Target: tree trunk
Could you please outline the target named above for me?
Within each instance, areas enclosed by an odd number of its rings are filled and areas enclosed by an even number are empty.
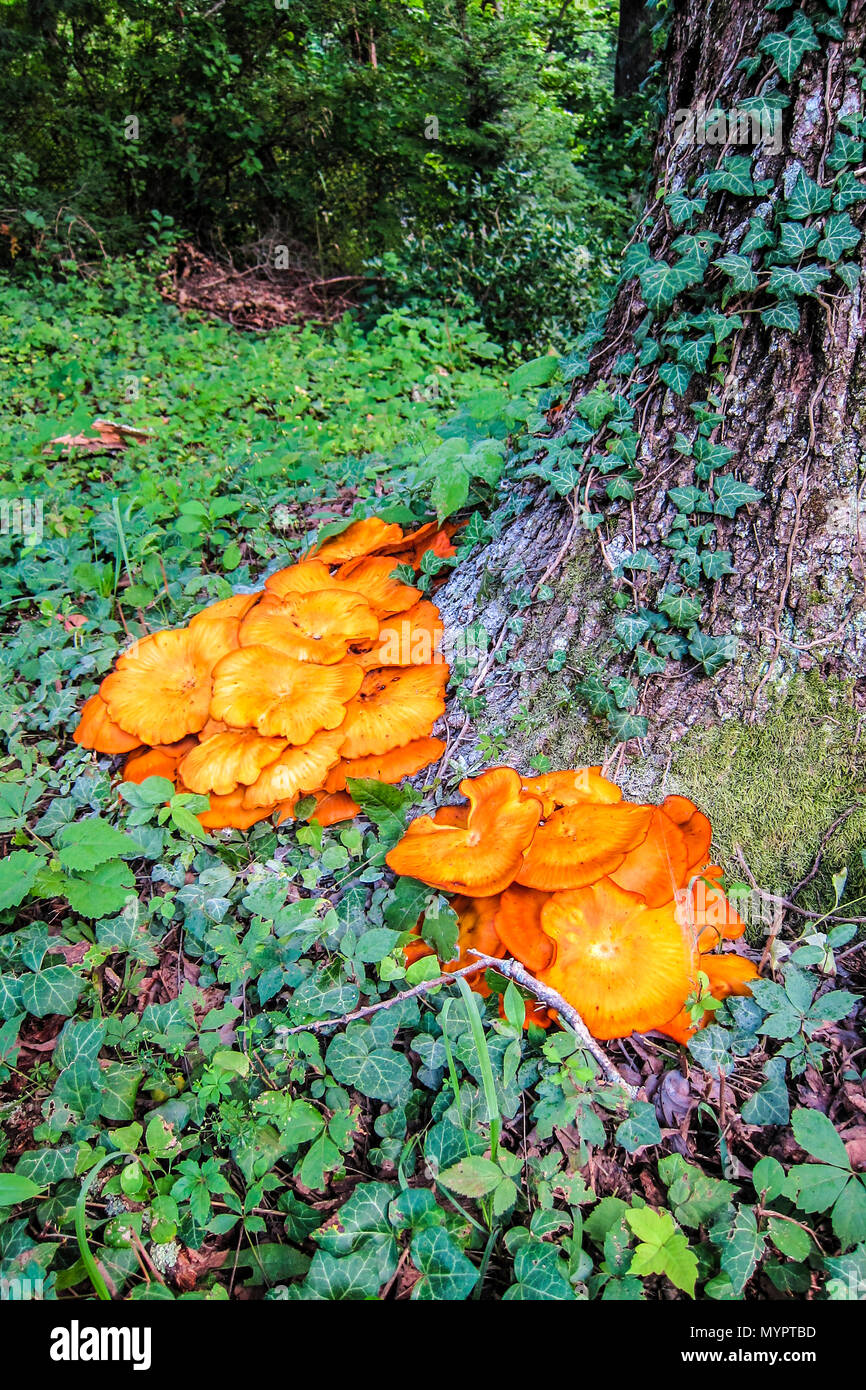
[[[614,95],[618,98],[628,97],[636,93],[647,75],[652,61],[652,45],[651,36],[652,18],[643,0],[621,0],[619,11],[618,34],[614,84]]]
[[[581,421],[581,401],[601,383],[630,397],[637,440],[633,500],[608,500],[598,454],[615,438],[604,423],[588,443],[580,436],[570,455],[581,481],[566,498],[519,483],[508,505],[530,503],[479,555],[456,572],[439,597],[454,630],[480,621],[494,651],[463,684],[474,691],[471,721],[455,699],[449,716],[450,760],[467,769],[497,757],[520,766],[540,754],[559,767],[608,756],[634,794],[694,788],[694,778],[676,776],[684,745],[697,757],[715,746],[707,731],[764,725],[796,691],[811,691],[803,719],[844,726],[851,785],[841,785],[830,809],[866,780],[858,713],[865,701],[864,553],[861,542],[866,411],[866,314],[862,291],[864,240],[840,253],[826,238],[848,227],[826,219],[846,213],[861,232],[866,204],[846,192],[866,170],[863,148],[840,121],[864,111],[858,59],[866,37],[866,0],[852,0],[828,33],[817,33],[802,15],[768,12],[757,0],[679,0],[663,64],[666,106],[653,158],[651,190],[626,261],[637,271],[652,261],[685,264],[690,250],[678,237],[710,233],[719,239],[703,246],[706,271],[646,322],[653,275],[622,279],[588,359],[540,449],[552,456]],[[615,639],[613,622],[638,608],[656,613],[664,587],[676,584],[702,605],[698,626],[705,636],[737,635],[738,655],[710,679],[691,653],[648,675],[635,673],[636,656]],[[687,524],[715,521],[716,534],[696,544],[731,555],[732,572],[715,579],[712,559],[693,589],[685,583],[669,541],[677,514],[669,490],[688,487],[701,490],[717,514],[694,513]],[[726,144],[688,142],[681,112],[722,107],[727,113],[758,94],[787,96],[779,131],[766,112],[763,141],[743,145],[728,123]],[[639,702],[626,713],[647,716],[645,737],[617,739],[616,726],[592,715],[574,687],[594,675],[608,688],[612,677],[627,675]],[[719,418],[705,441],[732,451],[708,476],[675,446],[695,438],[698,421],[691,406],[715,398]],[[705,364],[687,343],[707,328],[679,325],[680,343],[672,342],[671,319],[707,310],[739,315],[742,325],[710,347]],[[794,775],[790,759],[824,757],[814,742],[786,744],[775,729],[779,776]],[[725,516],[733,482],[718,482],[721,474],[748,484],[763,496]],[[800,308],[799,328],[773,326],[775,276],[781,276],[783,315]],[[755,217],[762,219],[780,246],[741,247]],[[754,194],[741,187],[730,156],[753,156]],[[677,226],[682,207],[662,199],[676,192],[707,199]],[[682,395],[674,391],[677,354],[696,367]],[[800,272],[813,265],[829,273],[804,296]],[[617,569],[625,558],[643,552],[658,569]],[[700,175],[720,170],[727,189],[695,187]],[[654,338],[664,356],[641,367],[641,347]],[[518,589],[537,598],[519,614],[512,604]],[[712,262],[738,252],[747,259],[725,270]],[[602,514],[594,531],[581,524],[585,512]],[[646,670],[660,665],[647,645]]]

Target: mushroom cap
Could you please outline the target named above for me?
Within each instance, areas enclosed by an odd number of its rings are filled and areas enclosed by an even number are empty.
[[[697,938],[698,949],[703,952],[713,951],[722,939],[736,939],[742,936],[746,926],[716,879],[722,875],[719,866],[710,866],[690,883],[685,895],[682,913]]]
[[[114,671],[103,680],[100,691],[113,721],[146,744],[171,743],[200,730],[208,718],[212,689],[212,672],[216,664],[228,653],[237,648],[238,619],[223,618],[201,623],[195,627],[161,631],[144,638],[119,657]]]
[[[79,746],[105,754],[115,755],[130,752],[141,745],[142,740],[136,736],[127,732],[118,724],[111,719],[107,705],[98,692],[88,698],[83,707],[78,724],[73,734],[73,739]]]
[[[242,622],[239,634],[240,646],[261,645],[271,647],[297,660],[331,665],[345,657],[351,643],[374,641],[378,634],[378,621],[365,599],[359,595],[332,588],[305,593],[288,593],[282,598],[272,593],[267,594]]]
[[[620,788],[602,776],[600,766],[595,766],[572,770],[556,771],[535,777],[523,779],[523,789],[537,796],[542,800],[544,817],[550,817],[557,808],[587,803],[602,803],[615,804],[622,801],[622,792]]]
[[[345,790],[348,778],[363,778],[391,784],[413,775],[441,757],[445,750],[445,742],[431,737],[421,737],[387,753],[356,759],[341,759],[328,774],[324,784],[325,792],[334,793]]]
[[[345,792],[331,794],[316,792],[316,808],[304,818],[309,822],[316,820],[325,828],[340,822],[353,819],[360,811],[359,805]],[[295,808],[299,798],[296,797],[278,804],[276,821],[278,825],[295,818]]]
[[[477,950],[486,955],[501,958],[505,955],[506,949],[495,928],[495,920],[499,905],[498,896],[475,898],[460,895],[453,899],[451,905],[459,918],[458,956],[444,966],[444,970],[456,970],[472,964],[474,958],[469,954],[470,950]],[[479,974],[468,977],[467,981],[472,989],[482,997],[487,997],[491,991],[484,974],[486,967],[479,963]]]
[[[495,921],[496,931],[510,954],[534,974],[549,968],[555,955],[555,947],[552,940],[543,930],[541,923],[542,909],[551,896],[547,893],[513,884],[501,894],[499,909]]]
[[[179,771],[184,784],[190,791],[201,794],[213,793],[223,796],[230,794],[239,784],[247,786],[256,781],[265,766],[273,762],[287,746],[286,741],[278,737],[264,738],[251,728],[218,733],[201,742],[183,758]]]
[[[427,665],[433,662],[441,644],[444,633],[444,626],[437,607],[424,599],[405,611],[384,619],[379,626],[376,640],[369,651],[357,658],[365,668],[395,666]]]
[[[650,909],[639,895],[623,890],[606,877],[589,886],[554,894],[542,909],[542,928],[554,940],[556,955],[553,964],[538,977],[562,995],[579,1013],[595,1038],[606,1039],[650,1030],[670,1020],[688,995],[695,951],[671,904],[659,909]]]
[[[444,690],[450,669],[443,663],[421,667],[375,669],[366,674],[358,692],[348,705],[343,730],[345,737],[342,752],[344,757],[350,759],[378,756],[427,735],[445,709]]]
[[[468,823],[469,807],[465,805],[446,805],[437,809],[433,814],[432,819],[436,825],[453,827],[465,829]]]
[[[274,806],[255,809],[244,808],[243,803],[244,788],[239,786],[236,790],[225,796],[209,795],[209,810],[199,813],[197,817],[204,829],[234,829],[245,830],[269,816],[273,812]]]
[[[247,787],[244,797],[244,808],[249,809],[294,800],[298,794],[320,789],[330,768],[338,761],[342,733],[339,729],[335,731],[324,730],[316,734],[303,746],[285,748],[276,759],[263,768],[257,780]]]
[[[174,756],[161,747],[146,749],[130,755],[123,764],[122,780],[139,784],[150,777],[159,776],[174,783],[181,754]]]
[[[415,546],[434,538],[440,530],[439,522],[434,520],[422,525],[414,531],[403,535],[398,539],[376,546],[376,552],[381,555],[393,555],[403,551],[410,552]]]
[[[315,557],[324,562],[337,564],[372,554],[384,545],[403,541],[402,527],[395,523],[388,523],[377,517],[370,517],[353,522],[338,534],[311,548],[305,558]]]
[[[712,837],[712,827],[707,817],[687,798],[680,796],[667,796],[662,804],[662,809],[680,828],[686,840],[687,854],[687,870],[689,875],[706,864]]]
[[[649,829],[652,807],[628,804],[585,803],[559,808],[538,830],[515,879],[520,885],[548,891],[577,889],[596,881],[621,865],[627,853],[641,843]]]
[[[274,649],[262,646],[247,646],[232,652],[220,661],[214,671],[213,694],[210,710],[211,716],[239,728],[255,726],[262,735],[283,737],[296,746],[304,745],[321,729],[335,729],[346,717],[346,704],[360,689],[364,674],[359,667],[344,665],[320,666],[295,660]]]
[[[688,877],[688,845],[682,828],[673,822],[661,807],[652,807],[649,829],[645,839],[627,854],[619,868],[610,871],[609,876],[619,887],[643,895],[649,907],[658,907],[673,899],[678,889],[683,887]]]
[[[363,596],[380,619],[410,609],[422,598],[422,591],[414,586],[408,585],[393,577],[393,571],[397,563],[392,557],[367,557],[353,560],[341,565],[333,578],[337,587],[342,587]]]
[[[473,897],[489,897],[499,893],[511,883],[538,824],[541,808],[537,800],[523,795],[518,774],[511,768],[497,768],[461,782],[460,790],[470,803],[466,826],[462,828],[438,823],[432,816],[421,816],[411,822],[404,836],[385,858],[392,871],[418,879],[440,889]]]
[[[305,593],[312,592],[331,587],[330,567],[322,561],[317,559],[299,562],[277,572],[265,580],[265,591],[282,598],[291,593]]]
[[[193,629],[204,622],[226,619],[242,619],[250,609],[256,605],[262,595],[262,590],[251,594],[236,594],[208,606],[192,617],[189,621],[189,627]]]

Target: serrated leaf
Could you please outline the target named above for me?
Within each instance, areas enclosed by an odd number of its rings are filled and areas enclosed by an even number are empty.
[[[137,853],[137,847],[132,837],[113,828],[99,817],[66,824],[57,835],[58,855],[61,865],[67,872],[88,871],[103,863]]]
[[[45,859],[36,854],[17,849],[0,860],[0,910],[18,906],[28,894],[33,886],[38,874],[45,864]]]

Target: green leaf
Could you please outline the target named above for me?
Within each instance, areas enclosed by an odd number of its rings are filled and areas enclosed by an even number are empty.
[[[791,192],[785,203],[786,217],[800,221],[825,211],[830,208],[832,197],[831,191],[819,185],[801,169],[798,174]]]
[[[836,262],[844,252],[859,244],[862,234],[852,221],[847,213],[830,215],[825,222],[823,239],[818,243],[818,252],[830,262]]]
[[[756,250],[760,250],[768,246],[774,245],[775,238],[773,233],[762,220],[756,217],[751,217],[749,227],[740,245],[740,254],[745,256]]]
[[[58,854],[62,867],[68,872],[91,870],[107,861],[138,853],[137,847],[131,836],[115,829],[97,817],[68,824],[61,829],[57,836]]]
[[[44,1017],[50,1014],[58,1014],[65,1017],[72,1015],[78,1000],[85,986],[85,980],[76,970],[60,964],[38,972],[25,975],[20,982],[20,1002],[25,1011],[37,1017]]]
[[[724,191],[740,197],[751,197],[756,193],[751,174],[752,157],[748,155],[735,155],[726,157],[720,169],[714,170],[703,176],[703,180],[708,191]]]
[[[407,810],[417,799],[414,792],[369,779],[350,778],[347,782],[348,792],[369,819],[379,827],[385,837],[396,840],[405,831]]]
[[[759,1126],[787,1124],[791,1112],[785,1075],[786,1070],[785,1059],[780,1057],[773,1057],[765,1064],[764,1073],[768,1078],[768,1082],[746,1100],[741,1107],[741,1118],[745,1123]]]
[[[664,261],[652,261],[639,275],[642,296],[647,307],[657,317],[662,315],[681,291],[702,280],[702,271],[693,263],[670,265]]]
[[[658,1211],[645,1207],[626,1211],[625,1218],[639,1241],[633,1256],[630,1271],[631,1275],[665,1274],[675,1286],[693,1297],[698,1268],[697,1257],[689,1247],[687,1237],[678,1230],[670,1213],[664,1210]]]
[[[674,626],[685,629],[691,628],[699,618],[702,606],[700,600],[683,593],[666,590],[658,600],[658,606],[670,619]]]
[[[845,1146],[835,1128],[826,1115],[815,1109],[799,1108],[793,1112],[792,1125],[794,1136],[800,1146],[815,1159],[850,1170],[850,1164]]]
[[[776,305],[760,314],[761,321],[768,327],[780,329],[791,332],[799,331],[800,324],[800,309],[794,301],[789,299],[780,299]]]
[[[41,1190],[40,1186],[27,1177],[16,1174],[4,1173],[0,1175],[0,1207],[7,1206],[12,1206],[29,1201],[40,1194]]]
[[[44,867],[46,860],[37,854],[19,850],[10,853],[0,860],[0,910],[18,906],[29,893],[39,872]]]
[[[714,507],[715,514],[730,517],[734,516],[738,508],[758,501],[764,496],[763,492],[742,481],[731,474],[716,473],[713,481]]]
[[[765,1235],[758,1231],[755,1214],[750,1207],[740,1206],[730,1231],[713,1237],[720,1246],[720,1266],[730,1280],[735,1296],[740,1297],[765,1248]]]
[[[445,1186],[463,1196],[475,1198],[481,1197],[494,1190],[502,1180],[503,1174],[498,1165],[483,1157],[467,1157],[439,1174],[438,1180]]]
[[[776,32],[765,35],[757,45],[758,51],[767,54],[775,63],[781,75],[786,82],[790,82],[807,52],[818,51],[820,46],[811,21],[799,10],[797,20],[792,22],[784,32]]]
[[[658,370],[659,378],[678,395],[683,395],[687,389],[693,374],[692,369],[680,362],[672,363],[667,361]]]
[[[739,254],[729,254],[715,260],[713,264],[730,277],[732,288],[737,292],[746,292],[754,289],[758,283],[758,278],[746,256]]]
[[[355,1023],[348,1026],[345,1033],[334,1038],[327,1050],[326,1063],[334,1078],[343,1085],[352,1086],[370,1098],[390,1102],[397,1101],[411,1083],[412,1076],[411,1067],[405,1055],[400,1051],[377,1047],[369,1025]]]
[[[567,1278],[568,1271],[565,1262],[560,1256],[558,1248],[546,1242],[529,1239],[515,1253],[514,1265],[515,1283],[508,1288],[503,1296],[503,1300],[538,1301],[574,1301],[576,1296]]]
[[[797,297],[814,295],[820,285],[830,277],[830,271],[818,265],[808,265],[798,269],[788,266],[775,266],[771,268],[768,290],[782,300],[792,296]]]
[[[478,1270],[444,1230],[439,1226],[422,1229],[413,1238],[410,1252],[413,1265],[421,1272],[421,1278],[414,1285],[411,1298],[424,1301],[461,1301],[467,1299],[478,1280]]]
[[[661,1133],[654,1107],[651,1103],[634,1101],[630,1104],[628,1117],[619,1126],[616,1131],[616,1142],[632,1154],[645,1147],[661,1143]]]

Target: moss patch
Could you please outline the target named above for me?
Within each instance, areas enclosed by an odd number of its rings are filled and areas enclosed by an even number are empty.
[[[826,681],[812,675],[795,678],[772,714],[758,726],[730,720],[710,728],[694,729],[675,749],[667,789],[685,791],[708,813],[714,827],[714,846],[721,863],[737,878],[743,877],[735,852],[738,845],[760,886],[782,894],[806,875],[832,822],[854,803],[860,807],[831,838],[826,848],[821,873],[798,900],[802,906],[825,909],[833,905],[831,874],[845,866],[850,874],[844,901],[855,915],[865,915],[863,902],[855,907],[852,900],[866,893],[866,876],[860,851],[866,844],[866,720],[861,723],[848,682]]]

